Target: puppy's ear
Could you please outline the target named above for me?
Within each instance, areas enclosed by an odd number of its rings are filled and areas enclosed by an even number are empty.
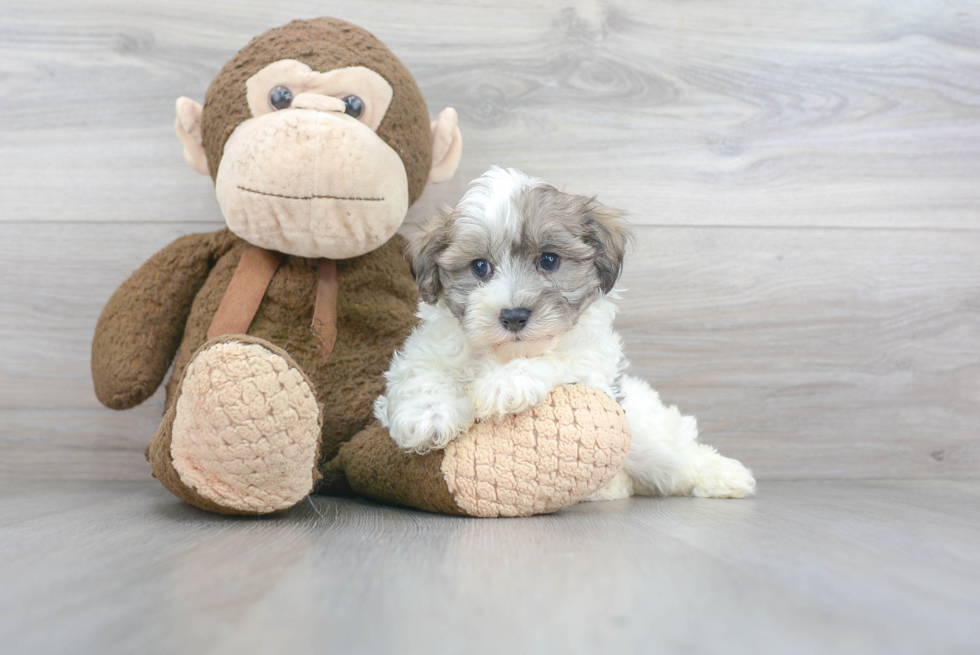
[[[444,207],[426,225],[421,231],[409,237],[406,255],[411,267],[422,301],[434,305],[442,288],[437,260],[439,255],[449,244],[449,227],[451,223],[451,208]]]
[[[626,250],[632,239],[632,235],[621,211],[603,205],[593,198],[589,198],[583,208],[585,221],[586,241],[596,249],[595,264],[599,272],[600,287],[603,293],[608,293],[612,290],[621,274]]]

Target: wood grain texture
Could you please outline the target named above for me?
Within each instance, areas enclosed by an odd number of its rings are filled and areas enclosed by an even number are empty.
[[[937,231],[640,227],[624,276],[619,326],[636,374],[648,379],[666,399],[700,418],[704,440],[743,460],[762,478],[973,477],[980,468],[980,405],[980,233]],[[160,393],[140,409],[120,413],[101,408],[93,395],[89,364],[92,327],[103,305],[120,281],[157,249],[198,224],[28,224],[11,223],[0,249],[0,264],[11,283],[0,289],[0,304],[13,309],[0,324],[0,453],[0,475],[96,478],[140,479],[147,474],[141,453],[163,411]],[[52,264],[39,276],[35,263],[47,257]]]
[[[403,59],[417,77],[433,112],[448,104],[458,108],[467,148],[459,177],[420,204],[413,217],[426,216],[437,199],[455,199],[467,181],[493,164],[513,165],[581,192],[594,193],[650,224],[790,225],[977,228],[980,168],[980,16],[973,1],[866,0],[828,5],[799,0],[698,3],[675,1],[483,0],[456,5],[439,2],[233,2],[56,0],[42,3],[6,0],[0,26],[0,71],[9,90],[0,108],[1,175],[7,188],[0,197],[0,220],[82,221],[211,220],[216,210],[209,183],[184,167],[173,129],[173,101],[182,94],[201,100],[208,83],[224,62],[254,35],[298,16],[339,15],[371,29]]]
[[[859,0],[830,7],[797,0],[714,3],[626,0],[614,2],[489,0],[474,2],[128,2],[109,0],[6,1],[0,19],[0,261],[0,476],[141,479],[147,475],[141,452],[161,412],[159,395],[138,410],[118,414],[99,408],[90,389],[89,346],[96,317],[115,287],[148,257],[181,234],[221,226],[211,183],[184,165],[173,129],[173,99],[182,94],[199,99],[222,63],[252,36],[294,17],[333,13],[361,24],[379,35],[416,74],[433,114],[446,105],[457,106],[466,144],[460,173],[452,183],[429,188],[410,214],[409,224],[425,219],[438,202],[455,202],[468,180],[492,164],[512,165],[629,211],[637,227],[637,245],[627,265],[620,323],[636,372],[655,384],[667,400],[700,417],[704,439],[745,460],[763,478],[980,477],[980,10],[971,2]]]
[[[773,654],[860,653],[867,654],[974,653],[980,648],[980,484],[974,482],[796,482],[764,484],[752,500],[646,499],[577,505],[556,515],[517,520],[480,520],[440,517],[353,501],[319,498],[280,516],[255,519],[208,515],[182,503],[154,483],[5,482],[0,482],[0,640],[7,654],[85,653],[405,653],[690,653]]]
[[[767,229],[743,230],[690,228],[686,229],[642,229],[622,284],[626,287],[619,324],[636,374],[650,381],[666,400],[699,417],[703,439],[753,466],[763,477],[796,478],[833,477],[975,477],[980,475],[980,233],[920,232],[881,230]]]

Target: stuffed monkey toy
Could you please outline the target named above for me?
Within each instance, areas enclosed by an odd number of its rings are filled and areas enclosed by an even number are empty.
[[[476,516],[526,515],[553,511],[581,500],[613,478],[625,458],[630,438],[622,410],[601,392],[578,386],[558,387],[543,405],[496,422],[481,423],[444,450],[422,456],[401,452],[372,415],[372,403],[384,389],[383,371],[416,323],[417,292],[397,231],[426,184],[452,178],[463,148],[455,111],[447,107],[430,123],[426,104],[410,72],[378,39],[357,26],[330,17],[294,22],[256,37],[227,63],[208,88],[203,106],[187,98],[178,99],[176,129],[189,165],[212,178],[227,229],[182,237],[153,256],[114,293],[99,318],[93,342],[92,371],[97,398],[110,409],[127,409],[152,396],[172,365],[163,422],[145,451],[155,477],[176,496],[203,509],[226,514],[263,514],[290,508],[312,493],[355,493],[440,513]]]

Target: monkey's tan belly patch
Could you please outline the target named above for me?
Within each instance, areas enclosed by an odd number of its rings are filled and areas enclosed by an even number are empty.
[[[228,341],[215,344],[200,352],[188,366],[177,403],[171,448],[173,464],[183,482],[206,498],[226,507],[248,512],[265,513],[291,507],[311,492],[320,427],[318,405],[310,385],[302,373],[283,357],[256,343]]]
[[[568,385],[555,389],[541,405],[497,421],[479,423],[446,447],[441,469],[450,490],[459,506],[470,515],[483,517],[522,516],[551,512],[582,500],[611,480],[621,468],[629,451],[630,435],[625,413],[611,398],[591,387]]]

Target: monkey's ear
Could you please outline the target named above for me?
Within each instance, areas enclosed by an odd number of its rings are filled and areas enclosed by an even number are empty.
[[[201,121],[203,110],[203,105],[187,97],[180,97],[176,102],[176,115],[175,127],[177,135],[184,148],[183,152],[185,161],[196,171],[205,175],[209,174],[207,158],[202,144]]]
[[[442,110],[436,120],[431,122],[432,142],[432,166],[427,183],[439,183],[447,181],[452,178],[456,171],[461,157],[462,147],[462,139],[458,124],[458,117],[455,109],[450,107]]]

